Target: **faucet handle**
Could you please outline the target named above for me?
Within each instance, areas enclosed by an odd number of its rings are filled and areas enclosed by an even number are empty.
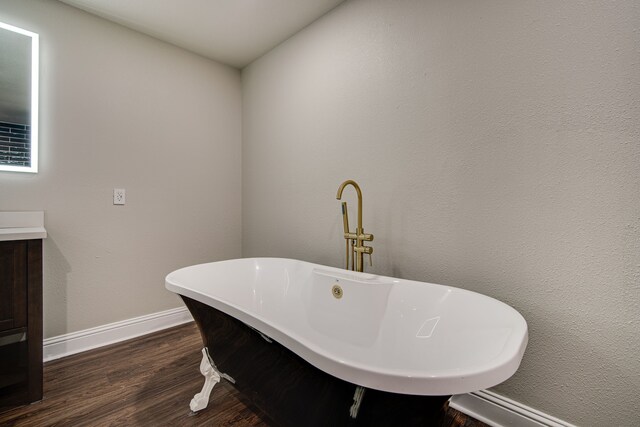
[[[374,238],[375,237],[371,234],[364,233],[359,236],[365,241],[372,241]]]
[[[372,267],[373,266],[372,261],[372,253],[370,252],[367,254],[369,255],[370,267]]]
[[[364,254],[368,254],[371,255],[373,251],[373,247],[362,245],[364,246],[358,246],[354,247],[354,249],[356,252],[360,252]]]

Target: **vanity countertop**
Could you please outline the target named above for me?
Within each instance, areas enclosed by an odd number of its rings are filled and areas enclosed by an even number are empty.
[[[2,211],[0,214],[0,241],[39,239],[43,239],[47,237],[47,233],[44,227],[44,211],[25,211],[21,212],[13,211]]]

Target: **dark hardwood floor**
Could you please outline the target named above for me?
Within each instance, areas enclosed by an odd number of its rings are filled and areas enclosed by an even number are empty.
[[[75,355],[47,363],[44,368],[44,399],[40,402],[13,409],[0,408],[0,426],[241,426],[274,426],[267,417],[249,403],[225,380],[214,387],[208,408],[196,414],[191,412],[188,405],[194,394],[200,391],[204,380],[199,371],[201,340],[195,325],[190,323],[124,342]],[[441,427],[487,427],[486,425],[449,408]]]

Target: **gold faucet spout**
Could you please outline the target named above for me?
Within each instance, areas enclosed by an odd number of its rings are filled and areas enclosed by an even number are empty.
[[[355,181],[351,180],[345,180],[339,187],[337,193],[336,199],[341,201],[343,191],[347,185],[352,185],[356,191],[358,199],[357,220],[357,227],[356,234],[362,234],[362,194],[361,190],[359,186]]]

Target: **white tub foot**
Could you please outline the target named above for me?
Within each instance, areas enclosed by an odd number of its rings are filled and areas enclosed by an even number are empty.
[[[210,360],[207,349],[205,346],[202,350],[203,357],[200,366],[200,371],[205,378],[205,382],[201,391],[194,396],[190,403],[190,407],[191,411],[196,412],[206,408],[208,406],[210,394],[213,388],[221,379],[220,373],[215,369]]]
[[[357,386],[355,392],[354,391],[353,403],[351,407],[350,408],[350,416],[352,419],[356,419],[360,408],[365,390],[365,388],[361,386]]]

